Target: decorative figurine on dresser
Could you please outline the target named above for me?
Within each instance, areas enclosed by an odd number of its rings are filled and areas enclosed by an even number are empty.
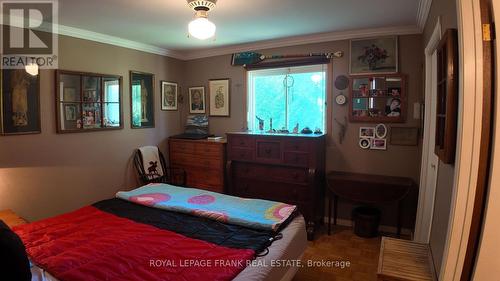
[[[236,196],[265,199],[284,202],[290,204],[297,205],[299,210],[305,218],[307,225],[308,239],[312,241],[317,223],[321,223],[324,216],[324,185],[325,163],[325,134],[320,135],[262,134],[247,132],[239,132],[237,133],[227,133],[227,159],[226,170],[228,177],[228,192]]]

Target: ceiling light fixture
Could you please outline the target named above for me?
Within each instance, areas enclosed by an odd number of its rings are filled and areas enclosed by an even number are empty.
[[[25,71],[29,74],[33,76],[37,76],[39,72],[39,68],[38,64],[34,63],[30,63],[30,64],[25,65]]]
[[[215,34],[216,28],[215,24],[208,20],[208,13],[211,9],[215,8],[217,0],[187,0],[188,6],[195,11],[195,19],[190,22],[188,26],[189,35],[201,40],[204,40],[213,37]]]

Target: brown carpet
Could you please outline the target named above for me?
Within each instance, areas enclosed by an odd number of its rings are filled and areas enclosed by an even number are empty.
[[[345,281],[349,280],[360,281],[376,281],[378,276],[376,276],[380,246],[381,237],[366,239],[354,235],[352,228],[337,226],[332,228],[332,233],[329,237],[324,230],[320,230],[320,233],[316,235],[316,240],[307,242],[309,243],[302,260],[303,267],[301,267],[292,281]],[[308,261],[315,261],[314,266],[310,262],[308,267]],[[320,264],[321,260],[325,262]],[[350,263],[348,267],[347,261]]]

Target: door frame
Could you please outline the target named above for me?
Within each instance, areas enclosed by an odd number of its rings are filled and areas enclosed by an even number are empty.
[[[432,223],[434,211],[435,195],[437,180],[437,176],[433,185],[427,187],[427,178],[428,176],[427,169],[431,162],[428,157],[430,152],[434,151],[434,147],[430,147],[430,140],[434,135],[430,128],[431,118],[436,118],[436,116],[431,116],[431,110],[428,105],[433,105],[431,101],[434,88],[432,76],[435,75],[433,68],[433,54],[441,39],[442,32],[441,29],[441,20],[439,16],[432,34],[425,49],[425,94],[424,103],[425,107],[424,116],[424,125],[422,155],[420,182],[418,204],[414,236],[414,241],[421,243],[429,243]],[[439,165],[436,165],[436,176],[437,174]]]
[[[439,280],[446,281],[460,281],[464,267],[473,217],[476,193],[481,177],[482,162],[484,155],[482,148],[484,138],[483,115],[484,107],[483,100],[485,96],[483,90],[483,51],[481,9],[480,0],[456,0],[457,13],[459,54],[459,101],[457,139],[457,153],[449,223],[441,270],[439,274]]]

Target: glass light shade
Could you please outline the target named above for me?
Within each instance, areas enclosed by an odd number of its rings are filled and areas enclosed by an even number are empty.
[[[31,63],[25,66],[25,71],[29,74],[33,76],[34,76],[38,75],[39,71],[39,68],[37,64],[35,63]]]
[[[203,40],[213,37],[215,35],[216,27],[214,23],[210,22],[207,18],[201,17],[199,17],[189,23],[188,28],[189,34],[194,37],[198,39]]]

